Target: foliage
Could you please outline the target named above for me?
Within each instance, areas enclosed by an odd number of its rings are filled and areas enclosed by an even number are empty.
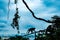
[[[26,38],[22,36],[17,36],[15,37],[10,37],[9,40],[29,40],[29,38]]]

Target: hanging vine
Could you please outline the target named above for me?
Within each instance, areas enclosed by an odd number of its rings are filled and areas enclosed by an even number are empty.
[[[32,11],[24,0],[21,1],[25,4],[25,5],[28,10],[32,13],[32,15],[35,19],[44,21],[48,23],[55,23],[49,20],[46,20],[42,18],[39,18],[35,16],[33,11]]]

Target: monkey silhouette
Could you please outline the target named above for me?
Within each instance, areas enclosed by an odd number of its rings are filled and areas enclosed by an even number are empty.
[[[16,27],[18,31],[19,34],[19,29],[18,18],[20,18],[20,16],[18,14],[18,8],[16,8],[16,14],[14,15],[15,17],[14,16],[13,21],[11,25],[14,29]]]
[[[27,30],[27,34],[32,33],[36,32],[35,31],[35,28],[30,28]]]

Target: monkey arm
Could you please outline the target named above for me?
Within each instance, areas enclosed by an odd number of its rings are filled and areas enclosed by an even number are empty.
[[[24,0],[22,0],[25,5],[30,12],[31,12],[33,17],[36,19],[44,21],[48,23],[55,23],[48,20],[46,20],[42,18],[38,18],[35,16],[33,11],[32,11]]]

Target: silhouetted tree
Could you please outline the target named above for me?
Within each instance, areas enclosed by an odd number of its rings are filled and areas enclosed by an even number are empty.
[[[53,40],[59,40],[60,38],[59,34],[60,36],[60,17],[56,15],[51,18],[53,19],[52,22],[55,22],[51,24],[53,25],[49,25],[46,30],[46,34],[50,34],[46,36],[49,36],[46,38]],[[48,33],[49,32],[51,33]]]
[[[49,35],[51,35],[55,32],[53,27],[51,26],[53,25],[49,25],[46,30],[46,34]]]
[[[1,40],[1,36],[0,35],[0,40]]]
[[[55,31],[56,35],[54,36],[56,36],[56,40],[59,40],[60,38],[59,34],[60,36],[60,16],[54,15],[56,16],[52,17],[53,18],[55,23],[52,25],[54,26],[56,30]]]
[[[15,37],[10,37],[9,40],[29,40],[29,38],[26,38],[22,36],[17,36]]]
[[[45,40],[44,34],[45,36],[45,30],[39,30],[37,33],[36,40]]]
[[[30,33],[34,33],[35,32],[35,28],[29,28],[27,31],[28,35]]]
[[[56,15],[52,17],[54,22],[53,24],[55,26],[53,27],[60,28],[59,25],[60,27],[60,17]]]

